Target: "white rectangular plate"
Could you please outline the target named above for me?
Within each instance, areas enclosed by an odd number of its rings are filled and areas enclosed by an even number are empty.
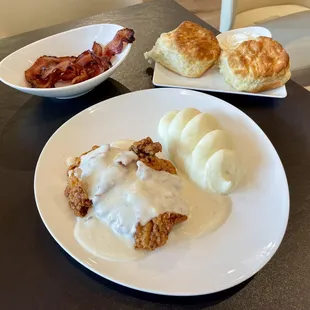
[[[154,86],[160,86],[184,88],[213,92],[229,93],[245,95],[279,98],[285,98],[287,95],[286,87],[284,86],[274,89],[258,93],[241,92],[237,91],[232,87],[226,83],[223,77],[219,72],[218,68],[216,65],[211,68],[200,78],[187,78],[179,75],[171,71],[156,63],[154,71],[153,82]],[[271,37],[271,34],[268,29],[261,27],[248,27],[246,28],[242,28],[225,32],[217,36],[219,41],[228,36],[238,33],[248,33],[254,36],[262,36],[260,35]]]

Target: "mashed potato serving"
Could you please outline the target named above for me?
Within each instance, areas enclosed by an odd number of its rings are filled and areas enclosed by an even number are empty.
[[[219,122],[211,115],[192,108],[187,108],[180,111],[172,111],[163,116],[159,123],[158,130],[165,150],[169,157],[176,166],[187,174],[191,180],[197,184],[200,188],[209,190],[216,193],[223,194],[229,194],[238,184],[242,175],[241,165],[238,157],[233,148],[229,134],[220,128]]]

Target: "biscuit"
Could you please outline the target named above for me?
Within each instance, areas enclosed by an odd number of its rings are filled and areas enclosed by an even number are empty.
[[[170,32],[161,34],[152,50],[144,54],[145,58],[159,63],[168,69],[183,76],[195,78],[202,76],[209,68],[213,66],[220,56],[221,50],[218,42],[214,34],[210,31],[204,28],[199,25],[189,21],[185,21],[174,30]]]
[[[268,37],[258,37],[256,39],[245,41],[233,49],[228,49],[222,52],[219,59],[219,64],[220,72],[224,77],[227,83],[239,91],[251,92],[254,93],[264,91],[271,89],[277,88],[285,84],[291,78],[290,67],[290,59],[288,54],[280,43]]]

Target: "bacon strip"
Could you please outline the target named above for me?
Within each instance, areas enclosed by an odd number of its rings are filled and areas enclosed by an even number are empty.
[[[102,46],[95,41],[93,44],[92,49],[92,50],[96,56],[101,57],[103,56],[102,50],[103,52]]]
[[[115,55],[121,53],[123,49],[123,43],[132,43],[135,41],[134,32],[132,29],[125,28],[118,31],[112,41],[108,43],[105,47],[102,52],[103,56],[108,57],[106,58],[110,59]]]
[[[36,88],[53,88],[58,81],[65,81],[71,84],[76,84],[96,76],[106,71],[112,67],[111,58],[117,54],[121,53],[125,44],[135,42],[134,33],[132,29],[125,28],[118,31],[112,41],[111,41],[103,48],[98,42],[93,42],[92,50],[83,51],[78,57],[72,56],[59,57],[51,56],[46,56],[46,55],[39,57],[31,67],[25,71],[25,77],[30,86]]]
[[[98,57],[93,51],[87,50],[77,57],[76,61],[75,63],[85,68],[89,77],[90,78],[94,77],[109,69],[112,65],[110,61],[109,61],[104,57]],[[94,42],[94,44],[100,45],[98,43]]]
[[[25,71],[25,77],[29,84],[30,83],[32,87],[43,88],[47,88],[52,87],[57,82],[56,75],[56,71],[59,72],[57,69],[67,64],[75,61],[76,57],[73,56],[69,57],[62,57],[44,56],[40,56],[36,61],[29,69]]]

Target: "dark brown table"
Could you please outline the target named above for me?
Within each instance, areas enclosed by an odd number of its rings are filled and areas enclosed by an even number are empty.
[[[59,126],[78,112],[102,100],[128,92],[152,87],[152,71],[143,57],[143,52],[150,49],[160,33],[171,30],[184,20],[192,20],[212,29],[193,15],[171,0],[160,0],[103,14],[78,21],[47,28],[0,40],[0,60],[22,46],[52,34],[72,28],[95,23],[116,23],[135,29],[137,40],[133,47],[130,55],[113,76],[90,93],[80,98],[65,101],[35,97],[21,93],[1,84],[0,89],[0,175],[1,202],[0,223],[0,309],[6,310],[33,309],[45,310],[66,309],[201,309],[209,307],[216,309],[261,310],[310,309],[310,156],[310,93],[297,84],[291,81],[287,84],[288,98],[278,100],[232,95],[216,95],[241,109],[259,124],[275,146],[283,162],[289,182],[291,198],[291,210],[288,228],[282,244],[274,257],[256,276],[239,286],[217,294],[188,298],[165,297],[138,292],[112,283],[93,274],[77,263],[62,250],[49,234],[39,216],[35,203],[33,191],[33,179],[36,162],[45,143]]]

